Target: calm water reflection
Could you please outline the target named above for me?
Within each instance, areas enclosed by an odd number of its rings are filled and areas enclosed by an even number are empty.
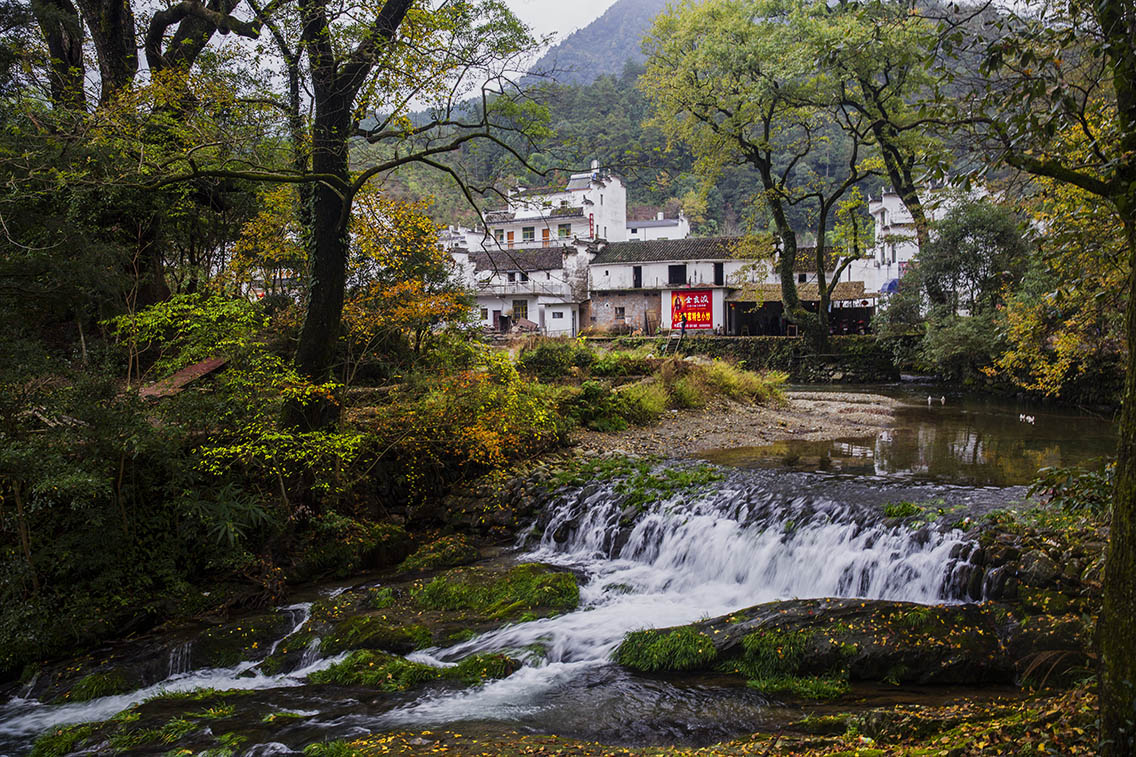
[[[940,403],[941,389],[931,389],[935,402],[927,406],[928,388],[871,388],[874,392],[894,396],[903,402],[893,427],[872,436],[817,442],[791,440],[765,446],[719,450],[704,456],[715,463],[744,467],[787,467],[797,470],[827,470],[852,474],[897,476],[938,482],[987,486],[1009,486],[1029,483],[1039,468],[1054,465],[1085,465],[1115,453],[1115,429],[1111,418],[1085,414],[1066,408],[1049,408],[1003,400],[947,395],[945,405]],[[1019,418],[1024,414],[1035,419],[1032,424]]]

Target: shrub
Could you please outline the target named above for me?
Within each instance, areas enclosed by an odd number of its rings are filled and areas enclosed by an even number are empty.
[[[507,353],[487,354],[483,371],[468,371],[446,376],[424,377],[420,383],[393,391],[389,402],[356,417],[372,433],[374,451],[383,453],[382,468],[395,478],[391,485],[413,505],[426,501],[433,493],[461,479],[479,475],[514,460],[530,457],[560,444],[572,423],[572,418],[557,409],[567,390],[521,379]]]
[[[667,391],[657,381],[644,381],[622,387],[616,391],[616,413],[630,424],[643,426],[656,424],[668,405]]]
[[[544,379],[553,379],[562,378],[570,374],[572,368],[588,369],[595,361],[596,356],[581,340],[567,339],[548,339],[539,341],[535,346],[523,349],[518,359],[518,367],[524,372],[538,376]]]
[[[376,523],[353,519],[333,513],[326,513],[313,520],[308,542],[295,571],[297,578],[307,579],[329,575],[345,577],[362,570],[380,568],[396,564],[410,552],[410,537],[402,527],[394,524]]]
[[[1102,463],[1096,470],[1077,467],[1042,467],[1028,490],[1029,496],[1040,496],[1048,503],[1069,512],[1086,511],[1096,514],[1106,513],[1110,510],[1114,488],[1116,461]]]
[[[716,360],[702,370],[705,380],[717,393],[734,400],[753,402],[757,403],[766,402],[780,397],[780,387],[788,378],[787,374],[777,371],[760,374],[744,370],[720,360]]]
[[[594,430],[604,432],[624,431],[629,425],[617,408],[617,399],[611,389],[606,384],[596,381],[586,381],[581,385],[580,389],[565,396],[561,409],[562,414],[576,424]]]
[[[633,351],[615,350],[600,354],[591,368],[591,374],[598,376],[611,377],[645,375],[651,373],[654,361],[646,357],[643,349]]]
[[[696,409],[704,407],[707,403],[706,390],[697,380],[691,377],[683,377],[674,381],[670,388],[670,404],[677,409]]]

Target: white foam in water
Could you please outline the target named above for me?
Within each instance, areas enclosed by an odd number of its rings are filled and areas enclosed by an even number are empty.
[[[606,489],[581,500],[565,500],[554,510],[537,549],[522,558],[584,570],[590,578],[581,588],[581,608],[575,612],[500,629],[445,650],[428,650],[416,659],[436,664],[481,652],[508,651],[526,660],[526,666],[508,678],[465,692],[427,697],[411,706],[379,716],[375,725],[433,724],[469,720],[515,720],[533,711],[541,697],[591,668],[606,665],[624,635],[632,630],[680,625],[778,599],[825,597],[859,597],[932,603],[952,600],[945,592],[961,532],[928,530],[920,534],[909,527],[881,522],[877,508],[870,524],[859,523],[871,514],[829,504],[827,515],[808,509],[803,498],[775,506],[761,518],[751,517],[751,508],[737,491],[721,490],[697,502],[665,501],[640,516],[620,549],[613,549],[624,510]],[[542,659],[525,651],[535,644],[546,649]],[[557,544],[552,535],[567,531],[567,540]],[[795,515],[802,516],[800,525],[789,527]]]

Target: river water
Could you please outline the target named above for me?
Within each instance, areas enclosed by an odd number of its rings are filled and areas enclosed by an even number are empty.
[[[465,691],[440,689],[407,698],[371,698],[305,683],[305,676],[341,658],[322,658],[315,645],[298,672],[266,677],[251,662],[224,669],[194,670],[181,646],[170,646],[170,677],[149,689],[79,704],[53,706],[17,699],[0,707],[0,753],[24,754],[37,733],[60,724],[104,719],[161,691],[201,688],[257,690],[257,697],[306,716],[265,738],[271,745],[248,753],[287,753],[313,741],[349,737],[408,727],[484,727],[488,724],[593,738],[613,743],[703,743],[759,728],[777,705],[735,681],[675,680],[630,675],[610,662],[612,652],[628,631],[682,624],[777,599],[834,596],[905,600],[926,603],[972,601],[965,579],[970,540],[965,526],[986,511],[1023,502],[1028,477],[1041,465],[1082,463],[1112,451],[1110,422],[1091,416],[934,395],[929,406],[922,391],[899,390],[904,404],[895,427],[869,438],[722,451],[706,457],[723,466],[721,482],[632,509],[610,482],[565,490],[551,500],[531,536],[517,543],[518,559],[564,566],[581,576],[581,608],[561,616],[512,625],[447,648],[425,650],[411,656],[422,662],[445,666],[476,652],[507,651],[525,664],[508,678]],[[918,527],[883,517],[883,505],[902,501],[921,503],[929,515]],[[289,635],[302,627],[309,605],[290,605]]]

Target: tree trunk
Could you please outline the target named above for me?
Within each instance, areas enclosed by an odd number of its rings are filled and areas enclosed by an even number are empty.
[[[916,231],[917,242],[920,250],[924,250],[929,242],[929,222],[919,197],[912,169],[915,157],[904,153],[897,145],[899,137],[882,116],[884,110],[881,104],[876,102],[876,106],[881,115],[873,120],[872,131],[880,147],[889,181],[911,215]],[[866,87],[863,91],[872,91]]]
[[[1136,753],[1136,634],[1132,627],[1136,612],[1136,348],[1136,215],[1131,207],[1125,218],[1130,260],[1129,291],[1126,312],[1126,328],[1129,347],[1127,356],[1125,385],[1119,434],[1116,489],[1114,498],[1108,551],[1106,557],[1102,609],[1098,624],[1098,639],[1100,654],[1101,756],[1106,757],[1127,757]]]
[[[340,331],[349,245],[347,225],[351,201],[346,189],[348,185],[348,136],[351,123],[350,102],[341,97],[328,95],[322,98],[317,95],[311,157],[313,173],[334,176],[342,181],[339,187],[323,182],[316,183],[312,189],[308,237],[308,303],[295,358],[297,370],[313,383],[328,382]],[[325,428],[338,419],[338,405],[328,400],[317,400],[301,405],[294,404],[285,411],[285,424],[295,428],[310,430]]]
[[[129,0],[76,0],[87,23],[96,51],[100,71],[101,89],[100,96],[101,102],[108,102],[117,92],[131,83],[138,70],[138,56],[135,33],[135,21]]]
[[[27,563],[33,586],[33,590],[38,593],[40,589],[40,583],[36,572],[31,548],[29,528],[23,502],[21,482],[13,482],[13,490],[17,511],[17,527],[24,556]]]
[[[828,313],[829,297],[825,271],[826,257],[826,249],[825,240],[827,232],[827,219],[829,212],[829,208],[822,200],[819,212],[819,219],[817,229],[817,241],[815,250],[818,297],[817,325],[814,337],[814,346],[817,354],[824,354],[828,352],[830,342]]]
[[[83,45],[84,37],[82,21],[77,10],[69,0],[32,0],[31,7],[46,42],[51,59],[50,85],[52,102],[58,107],[80,110],[85,108]]]
[[[778,263],[778,272],[780,277],[783,312],[790,321],[810,335],[813,323],[812,314],[807,312],[800,302],[797,286],[795,268],[798,251],[796,234],[786,216],[772,172],[772,167],[769,161],[755,160],[751,158],[751,163],[758,168],[764,187],[766,204],[773,218],[777,233],[781,241],[781,250]]]

